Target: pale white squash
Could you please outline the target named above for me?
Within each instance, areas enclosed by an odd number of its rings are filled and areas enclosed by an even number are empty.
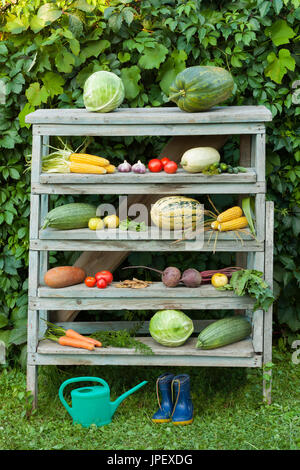
[[[187,150],[182,156],[181,161],[181,166],[188,172],[192,173],[196,173],[200,172],[207,167],[211,165],[220,161],[220,155],[218,151],[214,148],[210,147],[198,147]]]

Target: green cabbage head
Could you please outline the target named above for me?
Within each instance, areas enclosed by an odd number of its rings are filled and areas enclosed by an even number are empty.
[[[88,111],[106,113],[114,110],[120,106],[124,99],[125,95],[124,85],[121,79],[114,73],[106,71],[98,71],[89,76],[84,85],[83,96],[84,105]]]
[[[194,331],[193,321],[181,311],[177,310],[161,310],[156,312],[149,322],[149,330],[152,337],[155,341],[165,346],[172,347],[182,346]]]

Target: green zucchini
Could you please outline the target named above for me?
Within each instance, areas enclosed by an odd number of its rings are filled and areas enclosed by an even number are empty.
[[[91,204],[81,203],[70,203],[55,208],[50,211],[47,215],[44,221],[43,228],[49,227],[61,230],[75,229],[88,227],[88,223],[89,219],[96,216],[97,208]]]
[[[250,322],[242,315],[221,319],[214,322],[209,325],[200,332],[197,342],[196,347],[202,349],[212,349],[217,348],[240,341],[246,338],[251,334],[252,328]]]

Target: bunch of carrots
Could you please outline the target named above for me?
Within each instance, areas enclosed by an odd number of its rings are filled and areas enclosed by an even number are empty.
[[[64,329],[63,327],[59,327],[53,324],[54,323],[47,322],[48,328],[45,335],[44,339],[49,339],[57,342],[63,346],[68,346],[78,348],[86,349],[90,351],[94,350],[96,346],[97,347],[102,347],[102,343],[90,337],[84,336],[72,329]]]

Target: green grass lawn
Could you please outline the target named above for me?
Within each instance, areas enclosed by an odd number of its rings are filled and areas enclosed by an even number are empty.
[[[0,450],[117,450],[121,449],[180,450],[294,450],[300,449],[300,407],[299,403],[300,365],[293,364],[290,353],[285,354],[274,351],[272,405],[262,404],[262,370],[234,368],[195,368],[125,367],[117,366],[93,367],[83,366],[58,368],[50,366],[40,368],[38,409],[30,416],[26,416],[26,374],[23,370],[3,368],[0,377]],[[112,423],[103,427],[92,426],[88,429],[72,424],[72,420],[58,398],[58,389],[61,383],[68,378],[87,375],[103,377],[110,385],[112,400],[142,380],[148,380],[148,384],[137,392],[126,399],[117,410]],[[151,417],[157,408],[155,389],[156,378],[165,370],[190,374],[193,403],[195,408],[194,424],[179,428],[171,423],[156,425],[152,423]],[[67,388],[67,400],[69,395]]]

